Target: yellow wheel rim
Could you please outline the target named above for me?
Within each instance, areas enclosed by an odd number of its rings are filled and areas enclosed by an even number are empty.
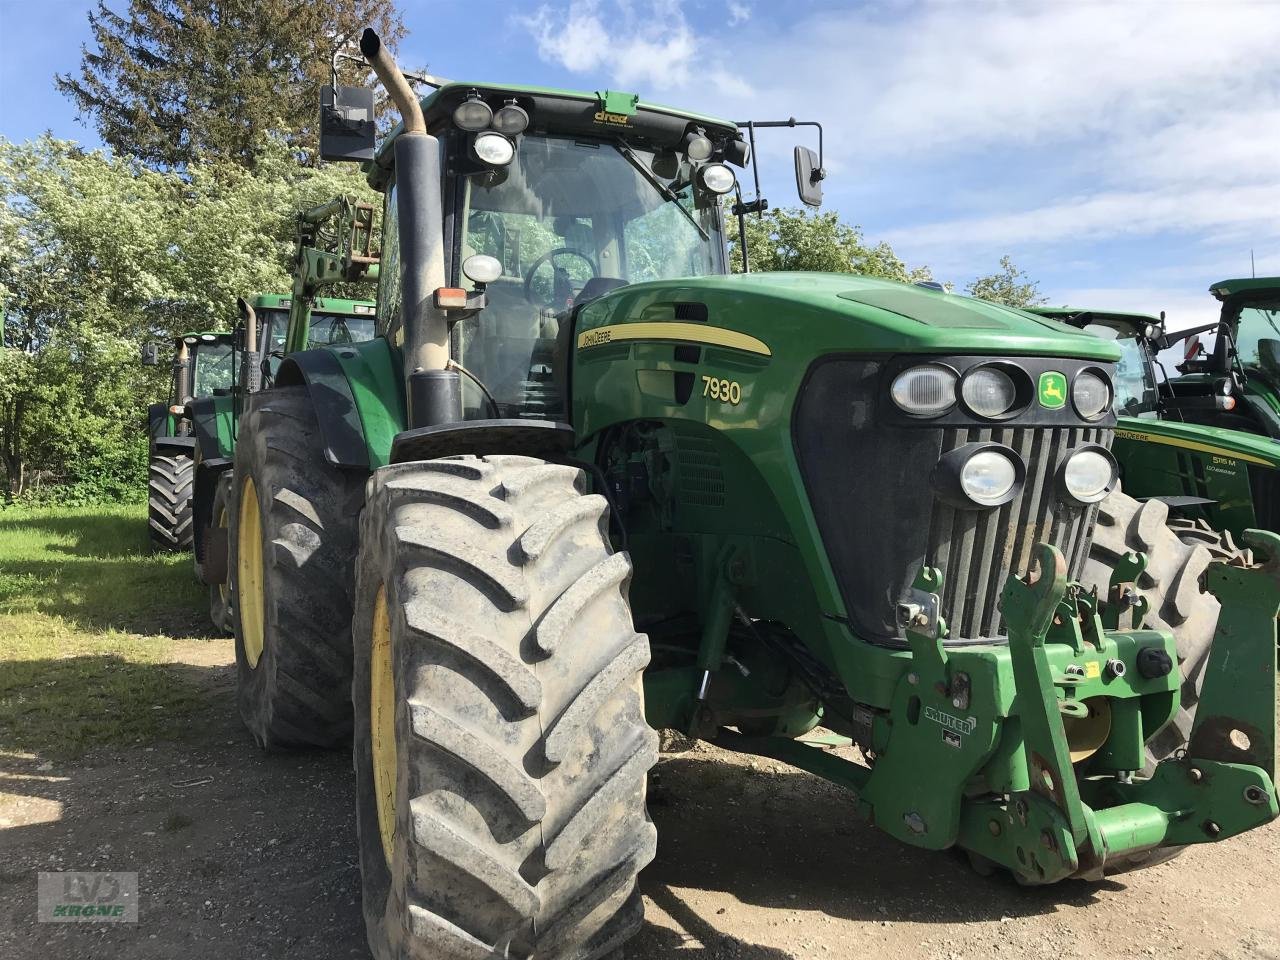
[[[391,654],[391,636],[386,601],[385,587],[380,587],[376,598],[372,622],[370,660],[370,727],[373,783],[380,836],[386,863],[391,864],[395,826],[396,755],[395,728],[395,696]]]
[[[252,477],[247,477],[242,486],[238,519],[237,588],[242,641],[246,659],[251,668],[256,668],[264,649],[264,618],[262,526],[255,485]]]
[[[218,584],[217,588],[220,599],[224,606],[228,603],[230,591],[228,579],[225,576],[223,582]],[[216,525],[220,528],[225,530],[228,526],[228,515],[224,504],[219,510],[216,519]]]

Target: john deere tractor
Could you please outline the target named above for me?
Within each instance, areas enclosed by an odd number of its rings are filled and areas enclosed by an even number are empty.
[[[210,587],[210,619],[218,627],[231,633],[234,611],[225,563],[232,458],[244,395],[271,385],[287,352],[367,341],[373,337],[375,305],[371,302],[318,296],[319,292],[339,284],[361,284],[378,280],[378,256],[374,247],[374,212],[371,206],[344,196],[298,214],[295,241],[292,292],[287,295],[259,295],[250,301],[240,300],[241,317],[233,343],[232,369],[238,371],[238,380],[229,391],[191,403],[189,413],[197,440],[193,497],[195,570],[198,579]]]
[[[1276,818],[1274,642],[1280,595],[1280,536],[1247,533],[1261,565],[1213,564],[1132,499],[1102,515],[1099,504],[1115,496],[1115,346],[1055,321],[928,289],[845,275],[728,273],[723,206],[759,128],[648,103],[631,94],[447,81],[419,101],[371,30],[360,44],[404,121],[375,147],[370,90],[328,89],[322,99],[322,154],[363,160],[370,183],[386,197],[375,339],[287,355],[271,387],[248,398],[235,454],[229,567],[237,599],[238,708],[256,739],[270,750],[354,741],[359,845],[367,933],[375,956],[594,958],[624,941],[642,922],[637,877],[658,843],[644,800],[659,728],[675,728],[732,749],[777,758],[848,787],[849,812],[918,848],[962,848],[983,869],[999,866],[1029,884],[1098,877],[1258,827]],[[1077,584],[1103,528],[1116,549],[1103,592]],[[796,149],[801,199],[819,200],[822,154]],[[804,737],[818,723],[861,748],[858,763]],[[1174,720],[1194,715],[1184,741]],[[733,204],[747,217],[759,198]]]
[[[191,503],[196,445],[197,441],[189,406],[192,401],[228,391],[233,380],[232,337],[231,333],[214,331],[182,334],[174,339],[171,382],[167,402],[153,404],[148,407],[149,458],[148,523],[152,551],[184,551],[192,548],[194,534]],[[147,342],[142,349],[142,362],[149,367],[160,364],[159,345]]]
[[[1251,432],[1206,424],[1193,414],[1188,420],[1173,387],[1157,375],[1157,352],[1170,338],[1164,334],[1162,319],[1146,314],[1065,307],[1033,308],[1036,314],[1058,318],[1119,346],[1122,352],[1115,379],[1115,409],[1119,417],[1113,452],[1119,462],[1124,490],[1133,497],[1162,499],[1180,519],[1174,522],[1183,537],[1210,545],[1215,555],[1230,556],[1238,549],[1235,541],[1249,527],[1280,531],[1280,442]]]

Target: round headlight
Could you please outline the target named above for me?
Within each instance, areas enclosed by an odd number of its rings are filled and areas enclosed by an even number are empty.
[[[961,387],[962,398],[969,409],[979,416],[989,418],[999,417],[1008,412],[1017,401],[1017,389],[1012,377],[997,368],[988,366],[975,369],[964,377]]]
[[[957,375],[950,368],[938,365],[921,365],[909,369],[899,374],[892,383],[891,396],[896,405],[907,414],[920,417],[928,417],[940,415],[954,406]]]
[[[700,175],[703,186],[710,192],[721,195],[725,194],[732,190],[736,181],[734,173],[724,164],[715,163],[706,165],[701,168]]]
[[[475,254],[466,258],[462,263],[461,268],[464,275],[475,283],[486,284],[494,282],[502,276],[502,264],[498,259],[492,256],[481,254]]]
[[[689,159],[695,161],[703,161],[709,159],[713,151],[713,145],[710,139],[703,135],[692,131],[686,137],[684,142],[685,152]]]
[[[1073,403],[1078,414],[1086,420],[1094,420],[1102,416],[1111,405],[1111,389],[1107,381],[1099,375],[1086,371],[1077,376],[1072,388]]]
[[[494,116],[492,123],[494,129],[509,136],[513,136],[522,132],[528,127],[529,117],[526,111],[513,101],[501,107]]]
[[[1067,460],[1062,473],[1062,484],[1068,494],[1081,503],[1094,503],[1103,499],[1111,490],[1117,477],[1117,470],[1114,461],[1099,448],[1086,448],[1075,453]]]
[[[481,133],[476,137],[473,148],[476,155],[481,161],[492,166],[504,166],[510,163],[514,156],[514,145],[511,140],[501,134],[492,132]]]
[[[482,130],[488,127],[493,118],[493,111],[484,101],[476,99],[463,101],[453,112],[453,123],[461,129],[471,132]]]
[[[1006,456],[994,450],[987,449],[976,453],[965,462],[960,472],[960,484],[964,494],[976,503],[986,506],[997,505],[1005,501],[1017,481],[1017,470],[1013,462]]]

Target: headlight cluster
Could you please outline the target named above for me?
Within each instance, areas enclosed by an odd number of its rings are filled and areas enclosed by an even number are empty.
[[[994,508],[1010,502],[1021,493],[1027,474],[1027,465],[1015,450],[993,441],[966,444],[943,455],[934,471],[932,484],[941,498],[960,508]],[[1117,463],[1105,448],[1094,444],[1071,449],[1057,467],[1056,474],[1059,496],[1081,505],[1096,503],[1104,498],[1115,488],[1119,475]]]
[[[513,99],[508,101],[495,112],[480,96],[477,90],[455,108],[452,117],[454,123],[459,129],[476,134],[472,149],[478,159],[491,166],[504,166],[510,163],[514,157],[515,147],[514,139],[529,126],[529,114]]]
[[[1042,375],[1039,389],[1027,371],[1010,361],[977,364],[962,375],[944,363],[925,363],[908,368],[897,375],[891,385],[890,394],[896,406],[909,416],[923,418],[942,416],[959,404],[966,412],[980,419],[999,421],[1011,419],[1035,403],[1038,389],[1046,392],[1040,403],[1048,410],[1063,406],[1066,398],[1058,392],[1059,386],[1066,387],[1066,376],[1056,373]],[[1076,413],[1084,420],[1093,421],[1100,419],[1111,409],[1113,393],[1110,381],[1100,370],[1086,369],[1077,374],[1070,388],[1070,397]]]

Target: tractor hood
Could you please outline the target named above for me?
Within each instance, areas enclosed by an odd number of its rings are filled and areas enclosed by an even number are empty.
[[[1137,418],[1121,417],[1118,421],[1117,437],[1164,445],[1200,452],[1270,468],[1280,471],[1280,441],[1242,431],[1193,424]]]
[[[1120,355],[1117,347],[1062,322],[970,298],[900,283],[847,274],[782,272],[708,277],[644,283],[622,287],[584,306],[576,328],[580,334],[608,325],[640,321],[678,321],[689,318],[706,325],[701,329],[737,331],[759,340],[770,354],[802,349],[807,356],[837,352],[930,353],[1060,356],[1114,363]]]

